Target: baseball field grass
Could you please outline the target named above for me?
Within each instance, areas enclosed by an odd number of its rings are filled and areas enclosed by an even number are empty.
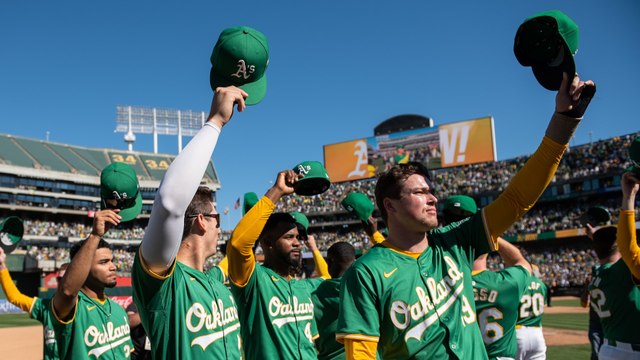
[[[544,327],[555,328],[560,329],[581,330],[588,331],[588,313],[559,313],[557,314],[545,314],[543,317],[542,323]]]
[[[582,359],[586,360],[590,359],[591,350],[590,349],[590,345],[562,345],[560,346],[554,346],[548,347],[547,352],[547,359],[552,360],[577,359]]]
[[[577,307],[581,307],[580,300],[579,298],[563,298],[559,300],[553,300],[552,302],[552,306],[566,306]]]
[[[17,314],[0,314],[0,328],[18,327],[25,326],[29,326],[42,325],[38,321],[31,319],[28,314],[24,313]]]

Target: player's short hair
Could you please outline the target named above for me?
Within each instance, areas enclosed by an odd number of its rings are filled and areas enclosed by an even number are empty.
[[[85,239],[74,244],[72,248],[70,250],[70,259],[73,260],[73,259],[77,253],[82,247],[86,242],[87,240]],[[103,239],[101,238],[98,244],[97,249],[106,248],[111,249],[111,247],[109,243]]]
[[[351,244],[341,241],[333,244],[327,251],[327,263],[329,267],[329,272],[332,278],[339,278],[349,268],[356,258],[355,248]]]
[[[343,263],[355,261],[356,256],[355,249],[352,245],[347,242],[341,241],[333,244],[327,251],[327,258],[337,262]]]
[[[290,230],[297,227],[295,219],[291,215],[287,213],[280,212],[276,212],[271,214],[266,223],[258,239],[262,244],[269,245],[273,243],[285,233]]]
[[[422,175],[431,183],[431,179],[429,173],[428,168],[420,162],[407,162],[409,163],[395,165],[389,170],[381,175],[376,183],[375,192],[376,204],[385,223],[387,222],[388,215],[384,205],[384,198],[400,199],[402,185],[409,177],[415,174]]]
[[[618,251],[618,248],[616,242],[617,230],[616,226],[606,226],[597,230],[593,235],[593,246],[598,258],[600,259],[604,259],[612,255]]]
[[[213,201],[213,191],[209,188],[205,186],[199,186],[194,196],[186,210],[185,214],[183,232],[182,239],[186,238],[190,233],[194,222],[197,217],[191,217],[188,215],[207,214],[214,210],[213,209],[211,204]]]

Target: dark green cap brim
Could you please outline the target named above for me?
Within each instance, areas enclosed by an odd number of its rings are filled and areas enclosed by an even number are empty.
[[[142,198],[140,192],[138,192],[138,193],[135,200],[135,204],[131,207],[123,209],[122,208],[118,214],[122,217],[121,222],[126,222],[134,219],[141,213],[142,207]]]
[[[10,253],[15,249],[22,238],[24,233],[24,226],[22,221],[19,217],[11,216],[6,218],[0,222],[0,245],[6,254]]]

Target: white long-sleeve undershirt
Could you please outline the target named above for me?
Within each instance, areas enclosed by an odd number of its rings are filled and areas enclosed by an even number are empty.
[[[221,131],[219,127],[211,123],[206,123],[170,165],[164,177],[156,194],[150,218],[141,245],[141,255],[149,266],[169,268],[173,263],[177,255],[182,238],[185,212],[200,184],[216,145]]]

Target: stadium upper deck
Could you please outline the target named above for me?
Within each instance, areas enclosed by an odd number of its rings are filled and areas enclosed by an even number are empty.
[[[121,151],[123,150],[90,148],[19,137],[0,133],[0,210],[23,211],[31,211],[77,215],[86,215],[88,211],[96,210],[99,206],[99,193],[100,173],[103,168],[112,162],[124,162],[134,167],[139,178],[144,204],[142,217],[148,217],[155,193],[165,172],[175,157],[174,155]],[[210,187],[215,191],[220,188],[219,178],[211,161],[203,179],[203,185]]]

